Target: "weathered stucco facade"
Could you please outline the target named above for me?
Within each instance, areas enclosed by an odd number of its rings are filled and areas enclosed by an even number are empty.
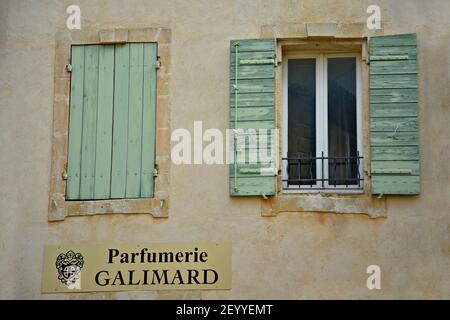
[[[202,120],[205,128],[225,129],[228,124],[229,106],[228,102],[229,44],[230,39],[258,38],[268,32],[267,25],[291,25],[290,32],[298,32],[295,26],[306,23],[364,24],[368,16],[366,9],[371,3],[381,6],[382,29],[379,34],[417,33],[418,45],[421,183],[421,195],[412,197],[387,196],[385,201],[386,217],[374,219],[366,215],[313,212],[280,212],[274,217],[261,217],[261,198],[231,198],[228,191],[228,167],[224,165],[172,165],[170,172],[170,206],[168,218],[156,219],[150,214],[120,214],[72,217],[56,222],[48,222],[48,203],[50,187],[54,85],[55,41],[57,33],[66,31],[66,9],[73,1],[2,1],[0,5],[0,166],[0,239],[1,247],[0,274],[0,298],[133,298],[156,299],[174,298],[231,299],[377,298],[450,298],[450,169],[450,22],[448,18],[450,4],[447,0],[413,1],[301,0],[205,1],[76,1],[81,9],[81,30],[163,28],[171,30],[169,99],[171,130],[178,128],[192,129],[194,120]],[[162,291],[41,295],[41,280],[44,246],[50,244],[184,242],[233,241],[232,291]],[[380,265],[382,273],[382,290],[368,290],[366,286],[366,267],[373,264]]]

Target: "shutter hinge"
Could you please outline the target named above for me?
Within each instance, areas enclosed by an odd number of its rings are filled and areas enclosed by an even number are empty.
[[[62,173],[62,179],[64,180],[68,180],[68,175],[67,168],[68,166],[66,162],[64,165],[64,171]]]
[[[72,65],[70,64],[66,64],[65,67],[66,71],[71,72],[72,70]]]
[[[161,63],[159,59],[157,59],[154,65],[154,66],[156,69],[160,69],[161,67]]]
[[[153,170],[153,177],[157,177],[158,175],[158,167],[157,164]]]

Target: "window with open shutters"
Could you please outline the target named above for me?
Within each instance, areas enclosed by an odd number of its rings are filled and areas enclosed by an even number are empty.
[[[264,128],[275,129],[275,91],[276,39],[232,40],[230,46],[230,127],[233,135],[231,153],[236,155],[230,166],[230,195],[235,196],[261,195],[266,196],[274,195],[285,187],[327,189],[349,188],[362,189],[363,183],[362,148],[369,149],[368,163],[371,193],[377,195],[417,195],[420,191],[419,156],[418,81],[416,34],[404,35],[378,36],[369,38],[369,83],[370,121],[367,126],[362,123],[359,94],[358,65],[362,59],[349,56],[335,57],[326,53],[303,59],[294,59],[285,65],[286,71],[283,76],[290,73],[284,84],[285,93],[283,99],[296,102],[297,108],[284,108],[282,112],[293,112],[292,117],[282,119],[281,130],[287,129],[288,139],[284,139],[281,147],[282,155],[275,153],[268,163],[241,164],[236,159],[240,152],[252,153],[246,143],[239,143],[241,136],[249,134],[238,129]],[[370,145],[364,146],[362,142],[362,130],[370,131]],[[332,112],[319,115],[322,120],[318,122],[317,112],[330,109],[330,101]],[[281,174],[281,186],[276,187],[276,174]],[[304,158],[302,163],[304,171],[299,171],[298,158]],[[289,83],[296,89],[291,92],[288,87]],[[282,164],[292,158],[293,163]],[[276,140],[268,149],[275,148]],[[272,141],[278,137],[271,134]],[[326,109],[323,101],[328,101]],[[277,163],[276,157],[282,160]]]

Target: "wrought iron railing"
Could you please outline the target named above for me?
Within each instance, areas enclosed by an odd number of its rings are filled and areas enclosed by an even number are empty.
[[[286,157],[282,157],[283,175],[283,189],[288,190],[362,190],[364,178],[362,169],[363,157],[359,155],[359,151],[355,156],[339,157],[325,156],[322,151],[321,156],[317,157],[308,156]]]

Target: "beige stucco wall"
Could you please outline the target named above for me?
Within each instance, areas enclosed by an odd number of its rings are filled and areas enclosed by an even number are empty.
[[[343,0],[282,0],[122,1],[14,1],[0,0],[0,298],[70,298],[74,295],[40,295],[44,244],[89,243],[223,241],[233,241],[233,279],[231,291],[187,291],[78,294],[74,297],[105,298],[273,298],[450,298],[450,242],[450,80],[450,22],[448,18],[450,2],[446,0],[379,0],[375,1]],[[52,128],[54,44],[56,31],[65,31],[66,6],[76,3],[82,8],[82,29],[114,28],[167,27],[172,29],[171,128],[192,128],[194,120],[203,120],[205,127],[226,128],[228,117],[228,47],[230,39],[257,38],[263,25],[281,23],[321,22],[364,23],[368,4],[380,4],[385,34],[417,32],[418,36],[421,133],[421,195],[417,197],[388,197],[387,202],[387,218],[371,219],[364,215],[341,215],[321,213],[281,213],[271,218],[260,217],[260,199],[233,199],[228,196],[228,170],[226,166],[171,166],[171,207],[168,219],[156,219],[146,215],[117,215],[68,218],[61,222],[47,222]],[[382,269],[382,290],[367,290],[366,285],[366,266],[377,263]]]

